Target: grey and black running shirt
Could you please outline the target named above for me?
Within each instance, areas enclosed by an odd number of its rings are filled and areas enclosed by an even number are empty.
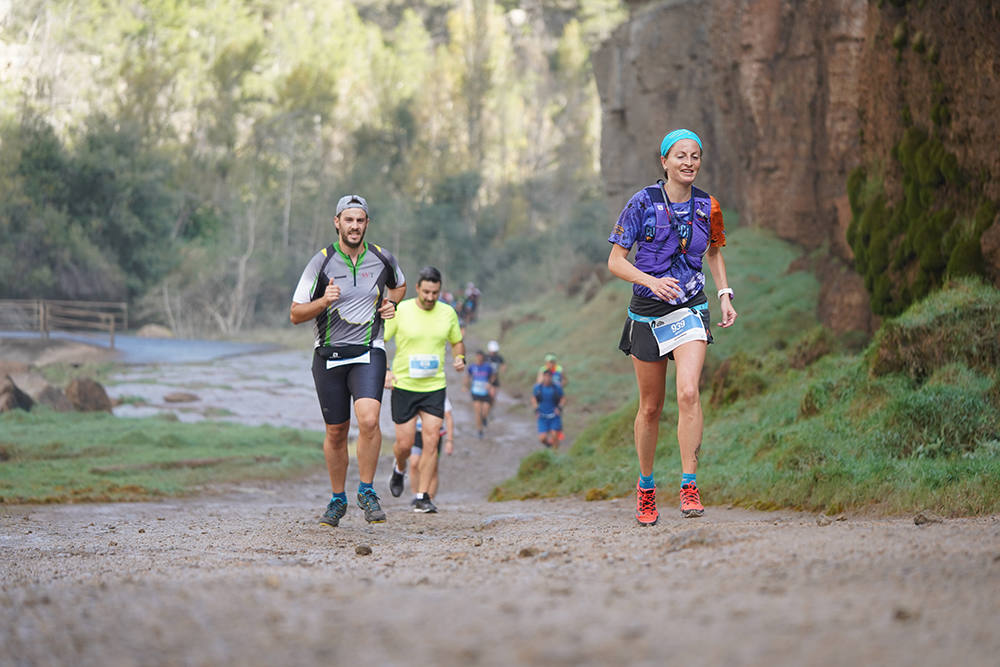
[[[293,303],[309,303],[322,294],[327,284],[332,282],[341,287],[341,297],[316,318],[316,346],[365,344],[384,349],[383,333],[384,329],[383,321],[377,313],[387,287],[392,288],[405,284],[405,279],[395,257],[375,244],[366,242],[355,266],[337,243],[332,244],[334,251],[320,276],[320,269],[327,258],[328,247],[321,250],[310,260],[303,272],[293,295]]]

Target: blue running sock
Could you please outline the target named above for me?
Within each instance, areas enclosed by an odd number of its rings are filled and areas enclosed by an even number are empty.
[[[639,487],[643,489],[651,489],[655,488],[655,485],[653,475],[645,476],[640,473],[639,480]]]
[[[344,501],[346,504],[346,492],[343,492],[339,493],[333,493],[330,501],[338,499]]]
[[[696,474],[682,473],[681,487],[686,484],[690,484],[697,487],[696,480]]]
[[[358,493],[360,494],[368,490],[373,490],[373,483],[368,483],[360,482],[358,489]]]

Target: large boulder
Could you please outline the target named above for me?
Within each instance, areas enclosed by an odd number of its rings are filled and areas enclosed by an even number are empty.
[[[68,412],[73,411],[74,407],[62,390],[49,384],[36,394],[31,395],[38,404],[44,405],[58,412]]]
[[[17,387],[29,395],[33,400],[39,404],[47,406],[57,411],[63,412],[72,411],[73,407],[63,391],[53,386],[39,373],[30,369],[20,372],[10,373],[10,377]]]
[[[20,389],[9,376],[4,376],[0,381],[0,413],[16,409],[26,410],[30,410],[34,403],[30,396]]]
[[[76,411],[89,412],[103,411],[111,413],[112,409],[111,401],[102,385],[90,378],[78,378],[71,381],[65,391],[66,396]]]

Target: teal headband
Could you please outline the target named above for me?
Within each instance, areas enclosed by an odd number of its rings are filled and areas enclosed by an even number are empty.
[[[676,142],[683,139],[690,139],[695,141],[703,151],[702,143],[698,135],[691,131],[686,129],[677,129],[668,133],[663,139],[661,143],[661,156],[665,156]]]

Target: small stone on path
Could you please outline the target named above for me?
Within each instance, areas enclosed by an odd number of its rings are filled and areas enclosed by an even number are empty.
[[[934,523],[944,523],[944,518],[927,511],[920,511],[914,518],[914,524],[919,526]]]
[[[371,555],[373,551],[370,545],[357,545],[355,549],[356,554],[364,556]]]
[[[194,402],[200,400],[198,396],[192,393],[186,392],[174,392],[164,395],[163,400],[169,403]]]

